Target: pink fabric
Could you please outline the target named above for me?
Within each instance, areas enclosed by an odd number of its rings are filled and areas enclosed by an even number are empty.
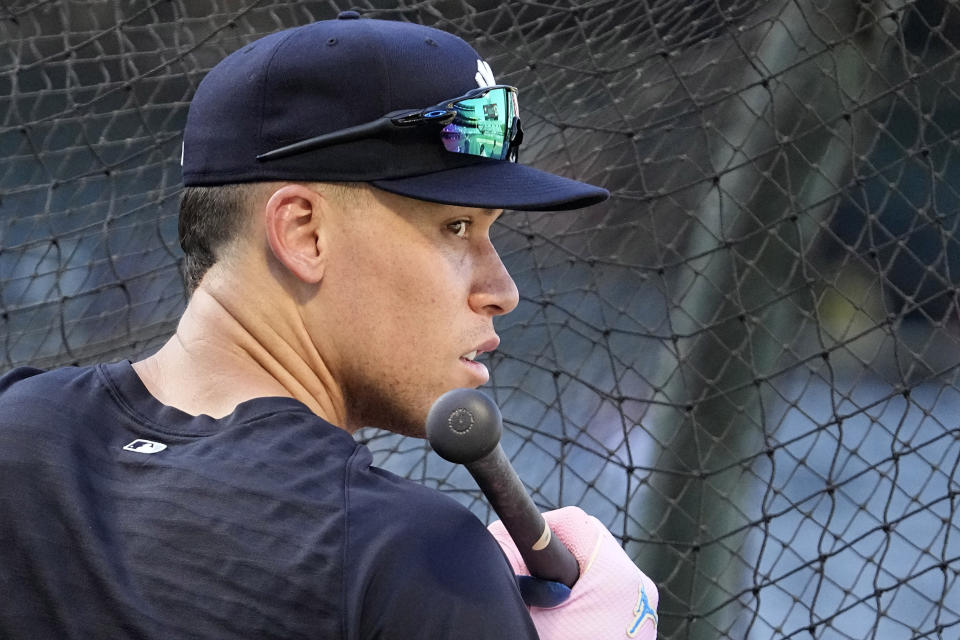
[[[577,507],[566,507],[543,514],[553,532],[571,551],[578,561],[581,574],[568,599],[557,607],[546,609],[531,607],[530,612],[542,640],[585,640],[629,638],[643,640],[656,640],[658,592],[653,582],[637,568],[603,524]],[[497,520],[488,527],[506,554],[517,575],[529,575],[523,560],[501,522]]]

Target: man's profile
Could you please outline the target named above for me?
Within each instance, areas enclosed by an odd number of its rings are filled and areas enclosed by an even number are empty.
[[[496,84],[489,67],[465,41],[439,30],[407,23],[363,19],[346,11],[338,18],[272,34],[233,52],[205,76],[191,103],[183,141],[183,193],[179,232],[190,299],[173,337],[147,359],[47,371],[20,367],[0,378],[0,482],[3,487],[0,538],[11,552],[2,575],[7,601],[0,609],[0,636],[7,638],[75,637],[144,638],[537,638],[539,625],[518,588],[518,566],[476,517],[448,496],[372,466],[371,452],[350,436],[363,425],[421,438],[430,403],[450,388],[481,386],[490,378],[482,357],[500,344],[492,321],[517,306],[519,294],[490,239],[490,230],[505,209],[564,210],[600,203],[607,191],[519,164],[523,135],[518,88]],[[654,589],[595,519],[570,524],[569,546],[609,550],[610,563],[582,578],[622,586],[623,598],[585,587],[569,599],[573,616],[593,615],[592,630],[608,619],[621,634],[633,620],[638,585]],[[616,614],[593,614],[600,599],[616,603]],[[55,444],[37,448],[37,439],[50,436]]]

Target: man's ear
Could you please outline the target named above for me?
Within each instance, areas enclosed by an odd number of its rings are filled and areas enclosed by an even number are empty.
[[[268,243],[276,259],[301,281],[313,284],[320,282],[324,274],[326,255],[323,244],[324,232],[323,220],[324,208],[330,205],[329,201],[321,194],[301,184],[287,184],[273,192],[265,206],[265,224]]]

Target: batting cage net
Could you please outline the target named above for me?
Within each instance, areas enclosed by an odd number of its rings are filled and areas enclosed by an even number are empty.
[[[960,302],[957,291],[960,268],[960,11],[952,0],[580,0],[343,2],[218,0],[5,0],[0,3],[0,370],[22,365],[49,367],[147,355],[171,334],[186,301],[176,237],[181,133],[189,100],[204,73],[227,54],[264,34],[354,9],[366,16],[417,22],[452,32],[475,44],[502,82],[519,86],[525,163],[610,188],[612,200],[584,211],[557,214],[508,212],[493,239],[522,292],[520,306],[497,323],[503,346],[490,357],[490,392],[505,413],[504,447],[541,508],[577,504],[603,521],[659,587],[661,639],[872,638],[960,638]],[[468,474],[431,453],[425,443],[369,429],[360,433],[381,466],[454,495],[486,521],[493,517]]]

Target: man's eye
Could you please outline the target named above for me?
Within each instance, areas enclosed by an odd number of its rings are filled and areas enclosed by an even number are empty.
[[[469,223],[468,221],[460,220],[449,224],[448,227],[457,237],[465,237],[468,229]]]

